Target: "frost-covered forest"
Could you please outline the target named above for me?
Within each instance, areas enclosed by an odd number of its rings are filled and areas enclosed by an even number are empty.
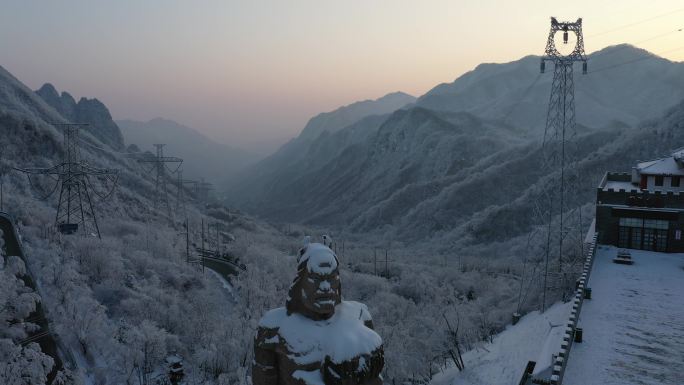
[[[257,321],[266,310],[283,305],[288,287],[294,275],[295,255],[305,234],[320,235],[325,230],[292,225],[275,227],[234,210],[213,204],[205,208],[191,202],[186,206],[191,242],[198,243],[200,219],[214,225],[219,221],[224,251],[244,264],[247,270],[227,282],[223,277],[186,260],[185,230],[180,215],[168,217],[153,210],[150,198],[154,187],[139,166],[119,152],[107,149],[87,132],[83,132],[82,157],[94,165],[120,169],[120,183],[110,200],[96,201],[102,239],[61,235],[53,228],[55,197],[45,200],[38,199],[51,187],[51,181],[37,178],[31,182],[13,168],[28,165],[48,165],[59,161],[63,153],[60,131],[45,122],[63,120],[58,114],[12,76],[4,72],[2,87],[2,157],[3,205],[15,219],[28,264],[37,284],[37,293],[27,289],[16,276],[23,272],[23,264],[14,256],[5,256],[3,270],[8,296],[2,298],[14,311],[3,313],[3,357],[19,350],[25,359],[11,360],[1,373],[5,382],[40,383],[50,370],[53,363],[32,344],[21,345],[32,325],[24,319],[38,300],[42,304],[53,334],[66,348],[64,355],[65,367],[56,379],[64,383],[107,384],[150,384],[166,382],[166,357],[172,353],[182,356],[188,384],[231,384],[248,382],[253,336]],[[339,255],[346,267],[342,271],[344,297],[367,303],[384,340],[387,360],[385,379],[424,383],[448,362],[455,341],[445,321],[460,325],[460,338],[467,348],[488,338],[504,324],[512,311],[502,303],[511,304],[516,288],[515,280],[505,263],[484,263],[475,256],[461,258],[459,262],[428,255],[402,255],[396,245],[391,249],[385,277],[374,273],[371,257],[372,241],[365,238],[338,240]],[[17,375],[27,371],[39,379],[27,381]]]
[[[184,233],[160,221],[144,223],[124,218],[111,218],[102,225],[103,241],[44,233],[52,218],[51,209],[31,204],[31,196],[24,199],[7,199],[12,207],[29,206],[31,211],[16,213],[28,260],[39,281],[43,302],[54,330],[69,349],[78,370],[67,375],[84,383],[151,384],[164,378],[166,356],[174,352],[184,357],[188,383],[245,383],[251,361],[252,340],[257,321],[266,310],[283,305],[288,287],[294,275],[294,255],[305,231],[300,228],[286,235],[273,228],[252,223],[226,223],[236,240],[225,249],[245,262],[247,269],[228,284],[216,274],[185,263]],[[342,262],[349,266],[342,270],[343,296],[368,304],[378,331],[383,337],[386,354],[386,378],[423,383],[447,364],[454,345],[445,320],[461,324],[461,338],[467,348],[489,338],[507,322],[517,289],[516,281],[504,264],[487,266],[473,258],[465,258],[457,264],[438,259],[419,263],[398,261],[409,256],[391,256],[388,278],[373,275],[371,262],[361,262],[370,256],[347,244]],[[15,269],[16,258],[9,258],[5,270]],[[5,320],[17,319],[19,315],[7,315]],[[16,362],[14,370],[20,370],[22,363]],[[34,295],[26,298],[28,307]]]
[[[272,227],[237,212],[213,207],[204,214],[190,204],[188,208],[193,240],[197,243],[199,218],[221,223],[234,241],[224,245],[226,251],[246,264],[246,270],[228,283],[214,273],[186,263],[184,227],[175,220],[148,211],[150,187],[132,168],[124,168],[124,179],[113,201],[96,203],[101,216],[102,240],[60,235],[51,228],[55,202],[37,200],[38,193],[23,175],[13,172],[3,175],[5,200],[17,222],[27,259],[39,285],[40,296],[53,330],[67,347],[75,369],[62,376],[85,383],[150,384],[165,379],[165,356],[174,353],[183,356],[188,383],[229,384],[247,382],[255,324],[267,309],[283,305],[288,287],[294,275],[295,255],[304,234],[320,234],[320,230],[293,226]],[[445,322],[460,323],[460,339],[466,349],[488,338],[507,322],[516,305],[517,281],[507,262],[488,262],[476,256],[464,256],[457,261],[438,256],[402,254],[399,245],[391,246],[385,278],[382,250],[377,251],[378,275],[374,274],[371,242],[362,238],[337,241],[342,264],[343,296],[368,304],[384,342],[387,362],[385,378],[424,384],[449,362],[455,338]],[[20,157],[3,165],[41,161],[31,154],[60,152],[49,148],[60,143],[47,125],[5,116],[2,120],[5,130],[35,130],[54,140],[41,143],[47,150],[24,151],[18,146],[26,146],[21,137],[10,135]],[[22,334],[6,338],[6,348],[18,349]],[[5,261],[5,272],[21,269],[15,257]],[[5,374],[26,370],[25,363],[17,362]],[[104,164],[128,167],[115,157]],[[23,316],[11,313],[5,317],[6,323]],[[27,307],[37,298],[35,293],[27,296]],[[42,377],[50,366],[46,362],[42,373],[31,370]],[[38,354],[28,345],[24,354]],[[93,157],[97,154],[84,149],[84,156]]]

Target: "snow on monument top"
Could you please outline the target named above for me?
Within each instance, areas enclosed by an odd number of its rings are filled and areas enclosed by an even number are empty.
[[[337,258],[333,251],[325,245],[318,243],[310,243],[305,247],[304,252],[299,258],[299,265],[306,264],[308,271],[313,273],[322,274],[330,274],[337,269],[338,265]]]

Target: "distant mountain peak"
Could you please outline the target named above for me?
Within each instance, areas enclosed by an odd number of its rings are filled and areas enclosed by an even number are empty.
[[[385,95],[375,100],[369,99],[355,102],[336,109],[332,111],[319,114],[309,120],[309,121],[302,131],[298,139],[302,140],[312,140],[316,138],[324,131],[335,132],[352,124],[368,116],[375,115],[381,115],[393,112],[407,105],[416,101],[415,97],[403,92],[397,91]]]
[[[50,83],[45,83],[40,89],[35,92],[44,97],[50,97],[59,98],[59,94],[54,86]]]
[[[598,50],[591,53],[590,55],[601,53],[609,52],[617,50],[622,50],[624,49],[655,56],[656,55],[647,50],[633,45],[629,43],[619,43],[621,44],[612,45],[604,47]]]
[[[377,99],[376,100],[376,101],[389,99],[392,98],[397,98],[397,97],[409,99],[415,99],[415,97],[409,94],[402,91],[396,91],[387,94]]]
[[[344,109],[357,107],[372,104],[378,104],[391,102],[405,105],[412,102],[416,100],[416,97],[401,91],[396,91],[387,94],[383,96],[376,99],[368,99],[357,101],[339,108],[331,112],[339,111]],[[385,111],[388,112],[393,112],[391,111]]]
[[[90,99],[83,97],[76,103],[75,99],[67,92],[58,93],[57,89],[50,83],[46,83],[34,93],[39,96],[49,105],[67,120],[73,122],[82,122],[90,124],[89,131],[99,140],[117,150],[123,148],[123,137],[118,127],[114,122],[110,113],[106,106],[96,98]]]

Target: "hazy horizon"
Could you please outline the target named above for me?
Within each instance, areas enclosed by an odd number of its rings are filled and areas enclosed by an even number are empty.
[[[34,90],[48,82],[76,97],[98,98],[109,107],[114,118],[145,121],[158,117],[174,120],[223,143],[248,149],[256,143],[286,140],[297,135],[311,116],[360,100],[373,99],[398,90],[418,97],[440,83],[449,82],[483,62],[506,62],[543,52],[551,14],[568,21],[583,16],[586,52],[592,52],[613,44],[630,43],[677,62],[684,59],[682,32],[669,33],[683,27],[681,2],[673,0],[654,1],[648,4],[634,0],[603,2],[578,1],[561,6],[533,0],[502,4],[488,0],[477,4],[442,1],[417,4],[403,1],[324,3],[304,0],[289,4],[273,1],[243,3],[219,1],[186,2],[178,1],[121,2],[96,4],[82,0],[58,2],[8,2],[0,19],[0,49],[7,54],[0,64]]]

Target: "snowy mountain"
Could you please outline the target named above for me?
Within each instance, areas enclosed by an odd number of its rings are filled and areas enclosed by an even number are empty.
[[[232,198],[255,213],[287,222],[299,221],[346,231],[339,254],[345,298],[367,303],[384,346],[386,365],[383,375],[387,382],[425,384],[447,368],[454,342],[465,348],[466,371],[455,377],[452,372],[436,378],[437,384],[494,382],[520,375],[523,359],[544,353],[540,345],[556,312],[523,318],[517,326],[506,329],[513,311],[526,313],[540,307],[541,293],[534,264],[520,263],[529,256],[523,240],[535,224],[531,206],[540,198],[554,175],[540,168],[541,150],[536,132],[509,119],[484,116],[475,108],[464,110],[414,104],[345,119],[330,119],[330,129],[318,129],[287,144],[276,154],[250,168],[233,187]],[[296,268],[296,255],[302,235],[316,233],[302,224],[279,230],[238,211],[215,205],[205,207],[187,202],[190,242],[200,242],[200,221],[211,224],[207,247],[219,248],[244,262],[248,269],[230,281],[186,261],[184,215],[154,210],[152,178],[127,154],[109,150],[99,137],[83,132],[82,157],[94,166],[120,169],[117,192],[107,199],[94,198],[104,239],[62,236],[51,230],[57,198],[39,199],[53,180],[34,180],[35,186],[11,167],[55,165],[63,156],[62,132],[48,123],[67,121],[63,115],[7,72],[0,68],[0,168],[4,191],[4,207],[15,216],[30,267],[41,289],[40,298],[51,324],[70,350],[75,368],[68,383],[135,384],[151,383],[165,376],[167,354],[181,355],[189,383],[248,385],[254,329],[265,311],[282,305]],[[598,177],[606,170],[626,170],[637,160],[661,155],[684,143],[684,102],[669,109],[654,102],[643,110],[656,117],[630,127],[628,119],[605,119],[603,125],[580,124],[577,140],[581,191],[570,204],[583,203],[590,216]],[[0,357],[23,357],[33,365],[47,361],[30,347],[21,347],[21,337],[4,334],[10,322],[26,313],[0,313]],[[643,94],[653,96],[673,90],[678,80],[670,77],[681,65],[668,62],[666,68],[640,80]],[[11,271],[1,272],[7,293],[24,290]],[[656,58],[637,61],[614,69],[651,65]],[[214,231],[224,233],[225,244],[211,243]],[[168,186],[173,212],[182,212],[175,208],[175,186]],[[521,83],[511,98],[523,95],[528,84]],[[4,308],[10,295],[0,295],[0,308]],[[447,323],[460,325],[455,336]],[[373,251],[380,245],[386,248],[383,256]],[[622,107],[601,100],[613,110]],[[548,303],[561,297],[552,292]],[[10,271],[22,267],[5,263]],[[107,192],[96,183],[98,193]]]
[[[33,184],[11,167],[48,166],[61,161],[64,150],[61,132],[48,123],[64,121],[57,111],[4,70],[0,70],[0,166],[5,210],[10,211],[20,235],[27,262],[40,289],[39,296],[51,327],[67,347],[63,357],[69,373],[62,373],[68,384],[150,384],[164,377],[168,369],[165,359],[169,354],[181,355],[187,381],[209,385],[249,383],[252,343],[258,320],[266,311],[283,305],[297,265],[296,255],[304,235],[318,232],[296,225],[282,231],[239,212],[216,205],[205,207],[187,202],[188,233],[183,225],[182,209],[175,209],[175,188],[169,185],[172,215],[153,208],[152,195],[155,189],[150,177],[128,154],[106,149],[105,145],[87,132],[82,134],[81,156],[93,166],[119,169],[118,188],[108,199],[102,199],[106,192],[94,178],[92,187],[102,194],[93,196],[103,238],[64,236],[54,231],[56,195],[44,201],[40,199],[55,181],[34,177]],[[349,243],[341,255],[345,299],[363,301],[373,313],[374,326],[384,342],[386,366],[383,375],[389,382],[404,383],[419,380],[424,384],[445,362],[448,334],[441,317],[460,318],[464,347],[471,347],[503,328],[516,304],[510,294],[518,289],[516,279],[494,275],[491,271],[511,271],[508,265],[489,264],[483,267],[465,258],[463,265],[432,265],[395,255],[386,269],[387,278],[378,275],[367,258],[370,245],[359,242]],[[50,361],[31,344],[23,346],[20,328],[6,327],[30,310],[0,312],[0,357],[13,357],[13,361],[0,360],[0,383],[13,383],[6,379],[42,383]],[[247,268],[230,282],[195,263],[186,263],[186,237],[190,238],[191,261],[196,261],[192,248],[201,243],[201,222],[205,224],[205,247],[219,249],[243,262]],[[9,254],[1,275],[0,309],[5,308],[16,292],[30,293],[20,306],[29,306],[38,299],[15,278],[15,271],[21,268]],[[351,143],[366,143],[368,133],[361,128],[380,124],[378,117],[367,117],[353,130],[341,130],[334,134]],[[446,115],[443,127],[470,119],[467,114]],[[23,371],[31,371],[32,377],[22,376]],[[525,310],[537,303],[529,300]],[[225,240],[217,246],[216,236]]]
[[[252,202],[268,200],[271,192],[280,191],[284,184],[314,170],[332,160],[348,147],[365,143],[376,130],[389,113],[406,106],[416,100],[412,96],[399,92],[395,92],[375,100],[368,100],[351,104],[329,112],[319,114],[311,119],[298,137],[289,141],[276,152],[240,173],[234,182],[226,186],[233,196],[240,196],[244,193],[257,195],[249,198]]]
[[[192,128],[185,126],[171,120],[157,118],[146,122],[127,120],[116,121],[121,129],[127,145],[134,144],[143,151],[154,150],[153,144],[160,143],[167,144],[164,148],[165,155],[182,157],[185,161],[183,167],[185,178],[195,179],[204,178],[209,181],[222,182],[230,178],[237,172],[257,160],[257,156],[246,151],[213,141]]]
[[[384,238],[416,242],[430,239],[439,240],[443,253],[456,242],[461,245],[489,244],[493,238],[502,241],[524,237],[535,223],[530,213],[534,201],[549,189],[549,174],[541,169],[541,138],[552,74],[544,74],[535,84],[540,58],[531,56],[512,63],[482,65],[448,85],[440,85],[411,105],[387,115],[364,119],[333,133],[322,134],[304,150],[286,145],[274,156],[256,165],[230,193],[230,198],[249,211],[280,221],[290,221],[329,226],[345,231],[371,233]],[[592,71],[582,80],[578,70],[576,90],[578,118],[576,156],[587,164],[581,188],[573,203],[587,204],[593,201],[593,188],[605,169],[628,169],[638,156],[648,157],[646,149],[624,153],[615,145],[632,146],[630,139],[642,134],[636,122],[658,116],[684,97],[684,64],[670,62],[628,45],[610,47],[591,56]]]
[[[588,127],[600,128],[617,120],[632,126],[644,120],[655,117],[684,98],[684,64],[673,62],[627,44],[623,44],[606,48],[589,55],[589,70],[587,75],[582,75],[578,64],[574,74],[577,123]],[[466,111],[478,116],[493,119],[503,119],[515,126],[533,128],[535,133],[544,128],[547,107],[553,73],[553,65],[547,65],[546,74],[539,74],[540,56],[528,56],[516,61],[502,64],[482,64],[448,84],[440,84],[418,99],[417,105],[432,109],[451,111]]]
[[[229,290],[240,290],[242,283],[228,285],[225,278],[198,268],[198,263],[186,263],[187,258],[198,259],[193,246],[200,241],[200,221],[222,231],[201,243],[242,260],[255,275],[264,264],[245,245],[258,244],[264,253],[276,253],[270,246],[271,239],[281,239],[277,231],[233,210],[217,205],[195,204],[190,190],[184,192],[188,200],[182,209],[176,205],[176,189],[170,181],[167,186],[171,210],[155,209],[153,203],[154,181],[129,154],[110,149],[95,132],[81,132],[80,157],[91,166],[119,170],[116,185],[92,174],[86,182],[103,238],[60,234],[54,226],[58,192],[43,199],[58,184],[51,178],[35,175],[30,180],[16,168],[52,166],[61,162],[65,151],[61,129],[52,124],[68,121],[56,109],[6,71],[0,68],[0,181],[2,185],[3,210],[13,217],[13,228],[18,232],[26,263],[17,257],[12,248],[3,246],[4,235],[0,235],[0,384],[44,384],[54,361],[30,338],[39,330],[35,317],[30,317],[39,302],[44,310],[53,337],[60,340],[65,348],[58,353],[65,365],[54,383],[77,384],[147,384],[167,375],[166,357],[173,353],[182,356],[186,375],[208,384],[227,383],[244,383],[248,362],[236,358],[250,353],[251,333],[244,333],[271,302],[250,309]],[[267,289],[268,285],[254,278],[249,281]],[[35,291],[25,283],[36,282]],[[274,275],[263,274],[265,279],[273,280]],[[107,194],[110,187],[116,187],[112,195]],[[181,224],[188,218],[188,230]],[[191,254],[187,256],[186,238]],[[244,311],[232,311],[234,306]]]
[[[96,98],[90,99],[83,97],[77,103],[73,97],[67,92],[63,92],[59,94],[52,84],[46,83],[39,90],[35,91],[45,102],[56,110],[61,115],[70,122],[75,123],[82,123],[86,122],[91,125],[85,129],[101,141],[115,150],[122,150],[124,146],[124,142],[122,134],[106,106]]]
[[[417,98],[402,92],[393,92],[375,100],[366,100],[353,103],[330,112],[322,113],[310,119],[302,131],[298,139],[305,139],[312,140],[319,136],[322,132],[327,131],[333,133],[356,122],[365,117],[372,115],[381,115],[390,113],[407,105],[415,101]]]
[[[0,67],[0,104],[3,108],[3,112],[8,115],[25,115],[35,117],[43,121],[49,122],[54,121],[59,122],[65,119],[53,109],[48,106],[43,99],[25,86],[4,68]]]

